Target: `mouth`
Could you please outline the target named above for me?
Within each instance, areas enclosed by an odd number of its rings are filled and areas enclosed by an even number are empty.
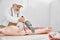
[[[16,9],[16,11],[19,11],[19,9]]]

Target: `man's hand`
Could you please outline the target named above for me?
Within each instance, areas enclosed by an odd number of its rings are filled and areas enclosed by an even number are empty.
[[[24,16],[20,17],[18,21],[21,22],[25,22],[25,18],[23,17]]]

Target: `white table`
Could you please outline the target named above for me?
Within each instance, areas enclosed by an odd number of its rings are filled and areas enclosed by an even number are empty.
[[[42,34],[38,35],[33,35],[21,36],[0,36],[0,40],[49,40],[48,35],[49,34]]]

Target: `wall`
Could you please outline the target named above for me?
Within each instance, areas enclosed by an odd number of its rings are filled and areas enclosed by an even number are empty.
[[[45,27],[49,26],[49,2],[46,3],[46,0],[44,3],[44,0],[29,0],[28,8],[27,9],[25,14],[29,20],[32,22],[33,26],[40,26]],[[26,14],[27,14],[28,15],[26,15]]]
[[[54,31],[60,31],[60,0],[58,0],[52,4],[51,11],[51,26],[52,26]]]

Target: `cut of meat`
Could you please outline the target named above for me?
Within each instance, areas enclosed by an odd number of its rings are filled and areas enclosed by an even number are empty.
[[[50,40],[60,40],[60,33],[56,32],[54,33],[50,33],[49,36]]]
[[[34,30],[35,28],[35,33],[32,33],[31,30],[30,31],[27,27],[25,28],[26,32],[25,33],[24,29],[20,29],[19,27],[13,26],[10,26],[0,29],[0,32],[4,34],[5,35],[9,35],[13,36],[24,35],[29,34],[27,35],[32,34],[39,34],[44,33],[45,34],[50,32],[51,30],[51,28],[45,28],[35,27]]]
[[[25,31],[24,30],[20,30],[18,27],[14,26],[8,26],[10,27],[6,27],[1,30],[3,34],[8,35],[13,35],[11,36],[16,35],[25,35]]]

